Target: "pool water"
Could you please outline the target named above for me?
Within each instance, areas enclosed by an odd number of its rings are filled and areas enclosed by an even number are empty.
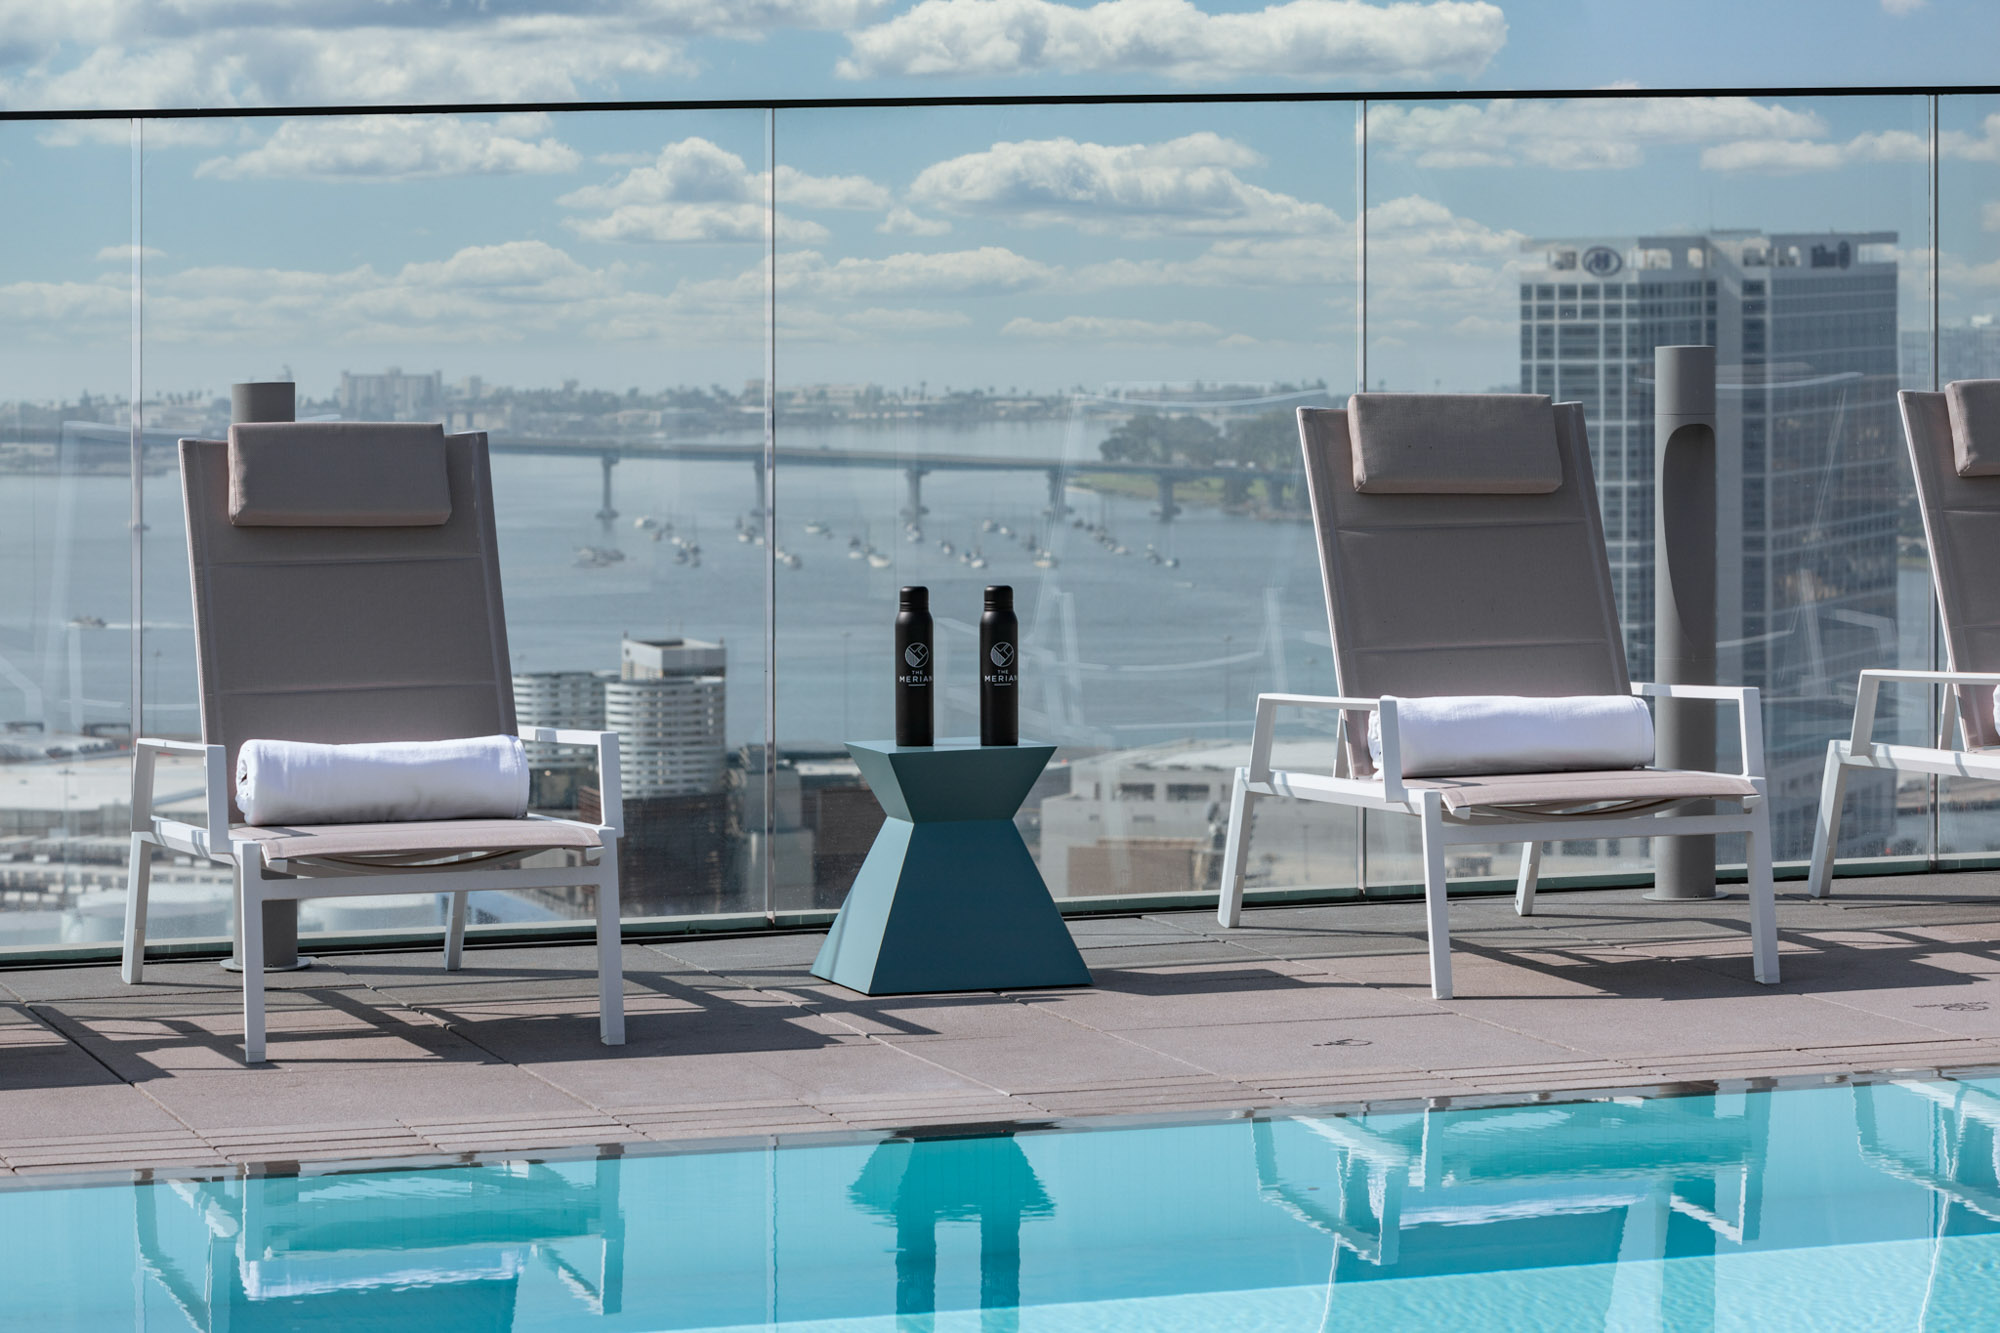
[[[0,1190],[0,1327],[42,1330],[697,1330],[1389,1330],[2000,1329],[2000,1081],[1868,1084],[1480,1109],[1263,1119],[452,1167]]]

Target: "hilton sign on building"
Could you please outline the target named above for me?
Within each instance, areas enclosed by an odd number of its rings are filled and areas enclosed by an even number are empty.
[[[1898,383],[1897,282],[1893,232],[1788,234],[1742,231],[1529,242],[1520,293],[1520,388],[1584,404],[1632,676],[1651,678],[1653,605],[1653,348],[1665,344],[1708,344],[1717,347],[1719,496],[1718,627],[1721,680],[1759,686],[1765,694],[1776,852],[1782,859],[1805,856],[1826,740],[1851,713],[1853,683],[1860,668],[1897,664],[1897,527],[1909,486],[1894,398]],[[1842,828],[1845,855],[1880,854],[1891,835],[1890,792],[1869,787]]]

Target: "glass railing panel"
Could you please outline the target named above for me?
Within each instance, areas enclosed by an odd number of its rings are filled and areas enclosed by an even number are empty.
[[[1927,578],[1894,404],[1904,333],[1928,330],[1927,100],[1921,97],[1648,99],[1371,104],[1368,127],[1368,377],[1372,388],[1540,391],[1584,404],[1631,674],[1653,673],[1653,347],[1705,342],[1718,347],[1720,496],[1719,679],[1762,689],[1777,857],[1793,861],[1807,855],[1826,742],[1850,719],[1855,677],[1863,666],[1927,662]],[[1839,852],[1870,857],[1923,844],[1927,815],[1884,782],[1853,784]],[[1586,839],[1551,847],[1544,874],[1648,870],[1648,848]],[[1895,707],[1884,726],[1921,733],[1921,700]],[[1720,725],[1724,756],[1735,750],[1733,723]]]
[[[1912,342],[1907,359],[1924,382],[1909,387],[1942,388],[1954,380],[2000,378],[2000,306],[1991,277],[2000,263],[2000,172],[1991,158],[2000,141],[2000,96],[1948,96],[1939,98],[1938,325],[1934,344]],[[1963,779],[1939,779],[1938,854],[1950,865],[2000,856],[2000,784]],[[1976,661],[1954,663],[1965,670],[1986,670],[1993,664]],[[1945,666],[1947,654],[1940,626],[1937,666]],[[1987,707],[1986,691],[1977,691],[1979,707]],[[1960,623],[1976,611],[1960,610]]]
[[[131,367],[132,199],[128,120],[0,123],[0,196],[9,201],[0,220],[0,949],[116,941],[123,910],[132,718]]]
[[[1017,820],[1054,893],[1063,898],[1195,892],[1215,886],[1232,766],[1243,764],[1258,690],[1332,691],[1325,611],[1299,476],[1294,408],[1343,400],[1354,378],[1353,110],[1345,105],[835,109],[780,115],[777,585],[779,817],[773,868],[778,907],[839,905],[881,818],[839,742],[892,735],[892,622],[900,585],[927,585],[936,622],[937,735],[977,735],[977,627],[985,585],[1011,585],[1021,627],[1021,733],[1061,747]],[[1254,830],[1252,885],[1352,885],[1352,822],[1272,801]],[[1330,729],[1288,731],[1289,762],[1331,767]]]
[[[148,721],[168,733],[198,732],[186,552],[172,437],[224,435],[233,381],[292,379],[301,418],[435,421],[488,435],[517,709],[521,723],[619,730],[624,754],[623,908],[630,917],[722,911],[742,906],[743,752],[763,740],[762,552],[736,541],[727,515],[750,509],[761,451],[765,222],[763,113],[590,113],[562,115],[398,115],[210,120],[149,140],[145,175],[147,384],[173,415],[147,473]],[[306,902],[300,922],[305,933],[432,928],[442,921],[438,901],[395,898]],[[531,747],[535,808],[559,812],[594,808],[596,781],[587,752]],[[475,894],[474,922],[528,925],[589,915],[587,892]],[[198,932],[226,931],[226,878]]]

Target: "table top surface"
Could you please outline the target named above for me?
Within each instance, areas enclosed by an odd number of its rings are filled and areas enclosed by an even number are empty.
[[[899,746],[892,740],[857,740],[843,743],[850,749],[861,749],[885,755],[921,755],[945,752],[974,752],[978,751],[1015,752],[1026,750],[1056,750],[1056,745],[1023,737],[1015,746],[985,746],[975,737],[940,737],[933,746]]]

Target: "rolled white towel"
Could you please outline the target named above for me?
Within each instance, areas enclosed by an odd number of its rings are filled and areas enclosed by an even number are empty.
[[[1406,776],[1471,776],[1480,774],[1628,769],[1649,765],[1654,759],[1654,735],[1650,711],[1643,700],[1633,696],[1522,697],[1518,696],[1439,696],[1395,699],[1401,771]],[[1382,755],[1379,714],[1370,714],[1369,751],[1379,767]]]
[[[239,752],[236,777],[237,804],[251,825],[305,825],[480,818],[515,818],[526,814],[530,775],[519,738],[497,735],[442,741],[333,744],[254,739],[245,742]]]

